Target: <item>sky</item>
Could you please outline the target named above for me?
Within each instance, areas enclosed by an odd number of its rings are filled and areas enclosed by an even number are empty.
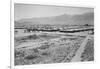
[[[41,5],[31,4],[27,4],[15,3],[14,6],[14,20],[18,20],[26,18],[32,18],[41,17],[45,17],[56,16],[65,14],[72,15],[82,14],[92,12],[94,11],[93,8],[78,7],[64,6],[54,6],[50,5],[52,6],[48,5]]]

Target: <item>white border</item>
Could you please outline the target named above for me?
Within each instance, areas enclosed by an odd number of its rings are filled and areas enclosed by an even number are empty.
[[[35,1],[31,0],[14,0],[14,3],[20,3],[31,4],[35,4],[44,5],[48,5],[61,6],[70,6],[74,7],[72,6],[77,7],[84,7],[95,8],[95,6],[93,4],[92,6],[90,1],[90,4],[89,4],[82,2],[78,0],[77,1],[73,1],[69,0],[67,4],[67,0],[65,1],[66,0],[61,0],[66,2],[65,3],[60,1],[59,3],[59,0],[58,1],[57,3],[57,0],[53,1],[52,0],[48,0],[44,2],[43,2],[39,0]],[[52,2],[49,2],[50,1]]]
[[[86,67],[87,66],[95,63],[93,62],[78,62],[64,63],[58,63],[54,64],[56,63],[52,64],[37,64],[29,65],[25,65],[21,66],[23,65],[18,66],[14,66],[14,3],[20,3],[24,4],[22,3],[27,4],[32,4],[41,5],[45,5],[58,6],[68,6],[77,7],[81,7],[94,8],[95,10],[95,6],[91,5],[77,4],[70,4],[58,3],[54,2],[56,3],[50,3],[46,2],[46,3],[35,2],[28,0],[30,1],[25,0],[27,1],[23,0],[20,1],[16,0],[12,1],[14,0],[12,0],[11,3],[11,19],[10,17],[11,21],[11,64],[10,64],[12,69],[23,69],[27,68],[30,69],[37,68],[38,69],[46,67],[44,68],[47,69],[49,66],[49,69],[50,69],[54,68],[54,69],[56,68],[55,67],[59,66],[63,67],[68,66],[69,69],[71,65],[72,66],[74,67],[76,65],[77,66],[81,65],[79,66],[83,66],[83,63]],[[61,69],[60,67],[59,69]]]
[[[11,0],[10,3],[10,16],[11,14],[10,19],[10,30],[11,34],[10,35],[11,38],[10,41],[11,39],[10,46],[11,44],[10,49],[10,65],[11,69],[15,68],[14,67],[14,4],[13,0]]]

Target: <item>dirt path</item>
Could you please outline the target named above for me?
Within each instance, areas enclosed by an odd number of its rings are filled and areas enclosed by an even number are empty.
[[[45,41],[40,42],[36,41],[38,42],[27,42],[19,45],[15,47],[16,49],[20,48],[18,49],[23,48],[27,48],[27,49],[39,47],[41,46],[41,43],[47,42]]]
[[[48,41],[46,40],[40,42],[36,41],[38,42],[29,42],[23,43],[15,47],[17,49],[25,48],[29,49],[39,47],[41,46],[41,43],[44,43]],[[55,39],[50,39],[49,42],[54,42],[59,40],[59,38],[53,38]]]
[[[89,36],[87,36],[84,40],[82,44],[81,45],[81,46],[76,53],[76,55],[72,58],[71,62],[76,62],[81,60],[81,55],[84,51],[86,45],[89,38]]]

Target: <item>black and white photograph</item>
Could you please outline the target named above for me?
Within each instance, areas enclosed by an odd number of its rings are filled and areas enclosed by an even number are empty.
[[[94,8],[86,7],[80,7],[68,6],[50,5],[33,4],[15,3],[14,4],[14,61],[13,61],[15,66],[26,65],[44,64],[63,63],[82,62],[89,62],[94,61]]]

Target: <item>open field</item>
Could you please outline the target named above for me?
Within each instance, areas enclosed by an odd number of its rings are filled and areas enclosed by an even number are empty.
[[[14,53],[15,57],[14,62],[15,60],[15,65],[26,65],[35,64],[39,64],[56,63],[69,62],[86,61],[93,61],[94,54],[92,53],[94,52],[93,47],[93,34],[90,34],[89,31],[85,32],[86,31],[82,32],[69,33],[53,32],[39,32],[23,33],[15,34],[14,41],[15,49],[14,47],[15,51]],[[23,34],[25,35],[22,35]]]

